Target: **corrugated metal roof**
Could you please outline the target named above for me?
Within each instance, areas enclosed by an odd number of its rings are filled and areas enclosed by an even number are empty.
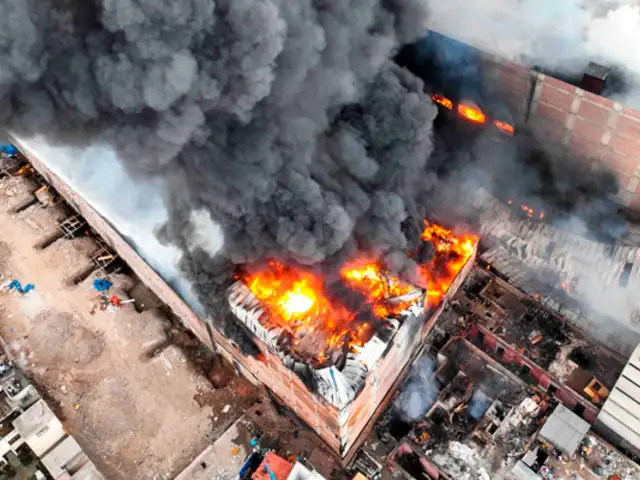
[[[540,436],[549,442],[556,448],[567,455],[571,456],[575,453],[584,437],[590,429],[590,424],[581,418],[563,405],[559,404],[545,423],[540,432]]]
[[[634,447],[640,449],[640,344],[634,351],[602,408],[598,416],[599,421]]]

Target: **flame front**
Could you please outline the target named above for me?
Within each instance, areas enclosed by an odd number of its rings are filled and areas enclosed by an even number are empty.
[[[327,361],[335,349],[349,348],[366,343],[376,328],[369,319],[400,318],[401,313],[420,301],[423,296],[422,290],[389,273],[376,261],[369,258],[360,257],[344,265],[339,272],[343,285],[362,296],[367,315],[362,316],[362,312],[351,311],[338,300],[327,296],[325,282],[321,275],[303,269],[287,266],[272,259],[264,268],[256,269],[242,276],[242,280],[268,311],[270,321],[292,333],[292,349],[301,355],[321,363]],[[459,272],[473,253],[478,238],[472,235],[455,236],[450,230],[436,224],[425,222],[422,239],[433,244],[436,251],[433,259],[418,268],[424,284],[427,288],[427,301],[430,306],[435,306],[441,301]]]
[[[282,297],[278,302],[285,317],[291,318],[297,315],[303,315],[310,311],[317,302],[317,298],[313,289],[306,284],[307,282],[303,280],[293,284],[292,290],[285,292]]]
[[[365,296],[372,307],[373,311],[378,318],[388,318],[399,314],[412,304],[417,302],[417,298],[392,302],[388,301],[410,294],[416,289],[394,276],[384,273],[377,263],[363,260],[349,263],[342,268],[341,275],[350,287],[358,291]]]
[[[323,293],[323,285],[321,279],[310,272],[287,267],[272,259],[267,267],[248,275],[244,280],[256,297],[269,309],[271,314],[276,316],[283,321],[295,333],[304,327],[312,331],[316,324],[324,322],[328,326],[334,324],[338,312],[334,311],[330,303]]]
[[[477,236],[469,234],[457,236],[451,231],[439,225],[425,221],[425,228],[422,234],[422,240],[431,242],[436,249],[436,254],[432,261],[420,266],[420,274],[426,282],[429,305],[435,305],[440,302],[449,289],[453,281],[473,253],[478,240]]]

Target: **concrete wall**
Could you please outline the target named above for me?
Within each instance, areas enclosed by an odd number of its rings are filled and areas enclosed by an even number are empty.
[[[533,71],[519,65],[486,55],[482,67],[487,83],[495,87],[502,93],[514,112],[516,123],[530,127],[537,137],[559,154],[568,154],[579,159],[586,169],[598,170],[604,166],[610,168],[614,172],[620,187],[619,201],[623,206],[640,213],[640,111],[586,91],[544,74]]]

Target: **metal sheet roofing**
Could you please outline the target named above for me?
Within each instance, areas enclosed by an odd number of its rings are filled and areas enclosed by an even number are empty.
[[[582,440],[590,428],[590,424],[567,408],[563,405],[559,404],[543,426],[540,432],[540,436],[549,442],[556,448],[567,455],[572,456],[577,450]]]
[[[634,447],[640,450],[640,345],[638,345],[632,354],[628,362],[604,404],[598,416],[599,421]]]

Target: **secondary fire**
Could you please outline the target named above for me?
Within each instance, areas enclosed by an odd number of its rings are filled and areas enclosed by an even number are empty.
[[[422,240],[431,242],[436,249],[436,254],[430,262],[420,266],[420,274],[426,280],[428,300],[429,305],[437,305],[447,292],[453,281],[473,252],[478,239],[476,235],[466,234],[457,236],[450,230],[436,224],[425,221],[425,228],[422,234]]]
[[[269,312],[270,322],[290,333],[291,343],[290,348],[298,357],[318,366],[341,356],[340,352],[363,346],[375,331],[380,322],[401,318],[403,313],[412,307],[423,308],[436,306],[440,301],[461,269],[473,252],[477,238],[472,235],[455,236],[451,231],[436,224],[425,222],[422,240],[433,245],[435,254],[429,262],[419,266],[419,273],[428,290],[425,302],[424,290],[409,283],[385,270],[378,262],[365,256],[346,263],[339,271],[340,282],[363,300],[358,311],[352,311],[339,299],[328,292],[326,282],[322,275],[298,267],[288,266],[274,260],[241,276],[242,281]]]

